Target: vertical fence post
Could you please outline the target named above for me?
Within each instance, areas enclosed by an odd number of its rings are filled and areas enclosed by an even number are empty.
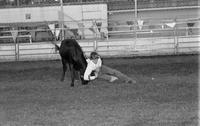
[[[95,34],[94,33],[95,37],[94,35],[95,39],[93,44],[94,50],[95,51],[97,51],[97,36],[98,28],[96,24],[96,20],[94,20],[92,21],[93,25],[93,29]]]
[[[15,52],[15,61],[17,61],[17,45],[15,40],[14,40]]]
[[[11,30],[12,37],[14,42],[15,50],[15,61],[18,61],[19,59],[19,45],[17,41],[18,31],[13,29],[14,30]]]
[[[30,45],[32,43],[32,39],[31,35],[29,35],[29,39]]]
[[[135,5],[134,9],[135,7],[134,13],[135,11],[134,18],[135,16],[135,20],[134,23],[135,21],[134,25],[135,39],[134,46],[134,50],[136,50],[136,46],[137,38],[137,0],[134,0]]]
[[[15,61],[18,61],[19,59],[19,44],[17,40],[15,38],[14,42],[15,46]]]
[[[81,19],[81,23],[78,23],[79,27],[79,28],[81,31],[82,35],[81,39],[85,39],[85,32],[84,23],[85,25],[84,16],[83,9],[82,0],[81,1],[81,12],[82,18]]]
[[[19,45],[19,40],[18,42],[16,37],[17,49],[17,61],[19,61],[19,57],[20,58],[19,56],[20,54]]]
[[[179,36],[177,34],[176,39],[177,44],[176,47],[176,53],[179,54]]]
[[[93,43],[94,52],[95,51],[97,51],[97,47],[98,47],[96,39],[95,40]]]
[[[176,55],[178,52],[178,43],[177,34],[177,30],[176,25],[175,25],[173,29],[174,33],[174,54]],[[176,19],[175,22],[176,23]]]
[[[63,4],[63,0],[60,0],[60,4],[61,18],[61,40],[64,40],[65,39],[64,32],[64,17]]]
[[[97,30],[98,30],[96,26],[95,29],[95,39],[93,44],[94,48],[94,51],[97,51]]]

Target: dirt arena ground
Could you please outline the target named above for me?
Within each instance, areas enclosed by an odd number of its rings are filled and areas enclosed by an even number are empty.
[[[60,82],[60,79],[62,68],[60,60],[54,61],[40,61],[0,63],[0,126],[198,126],[198,73],[199,69],[198,64],[198,55],[189,55],[187,56],[176,56],[154,57],[132,58],[104,59],[104,64],[116,69],[137,80],[137,84],[126,84],[119,81],[115,83],[109,83],[102,80],[97,80],[92,82],[88,85],[81,85],[79,81],[76,82],[75,87],[70,87],[69,74],[68,72],[64,82]]]

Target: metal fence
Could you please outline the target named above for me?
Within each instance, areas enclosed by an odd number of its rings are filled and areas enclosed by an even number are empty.
[[[188,36],[199,35],[200,23],[200,18],[188,18],[186,19],[138,19],[137,22],[133,21],[128,21],[124,20],[124,22],[113,21],[109,20],[110,21],[99,19],[93,19],[82,21],[65,21],[64,24],[65,24],[64,28],[59,28],[59,22],[50,22],[36,23],[12,24],[15,26],[10,25],[6,26],[0,27],[0,44],[14,43],[13,37],[16,37],[16,43],[36,43],[40,42],[59,41],[63,38],[73,38],[79,40],[105,40],[121,38],[131,38],[135,39],[142,38],[165,37]],[[12,30],[14,26],[16,29]],[[67,26],[72,26],[71,28]],[[64,32],[64,34],[61,33]]]
[[[144,23],[141,27],[141,24],[134,25],[130,22],[126,24],[108,25],[108,27],[100,27],[96,26],[91,28],[92,27],[80,27],[75,30],[73,29],[65,28],[64,31],[73,33],[72,36],[68,36],[69,38],[73,38],[77,39],[87,56],[92,51],[96,51],[100,53],[103,57],[113,57],[118,56],[122,57],[133,56],[141,56],[164,55],[193,54],[197,54],[200,50],[199,19],[195,18],[192,19],[182,20],[180,19],[175,22],[163,23],[163,20],[159,23],[152,25],[146,24]],[[59,28],[54,29],[46,28],[45,29],[29,30],[15,30],[3,31],[0,33],[10,32],[9,36],[1,36],[0,40],[9,40],[9,43],[5,42],[0,44],[0,62],[9,61],[34,60],[54,59],[58,59],[60,58],[58,54],[55,50],[54,45],[49,41],[53,41],[59,45],[61,40],[61,33],[56,35],[56,30],[62,30]],[[52,37],[46,37],[50,39],[46,39],[37,41],[32,38],[31,34],[27,34],[23,35],[23,32],[29,33],[34,32],[42,32],[40,31],[49,33]],[[87,35],[87,34],[83,37],[81,33],[82,29],[87,29],[91,34]],[[79,32],[81,34],[74,34]],[[41,37],[44,37],[42,33]],[[134,29],[136,26],[137,30]],[[16,33],[21,33],[20,35]]]

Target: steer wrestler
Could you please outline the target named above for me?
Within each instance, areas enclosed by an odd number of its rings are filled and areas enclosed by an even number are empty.
[[[120,72],[121,71],[116,70],[104,65],[102,65],[102,61],[101,58],[97,52],[91,52],[90,56],[91,57],[87,59],[87,67],[84,74],[84,80],[93,80],[97,78],[103,79],[109,81],[109,82],[113,82],[119,79],[120,80],[127,83],[136,83],[136,81]]]

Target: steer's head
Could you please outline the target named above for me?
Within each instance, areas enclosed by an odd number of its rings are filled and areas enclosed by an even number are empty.
[[[87,66],[87,62],[85,57],[84,54],[82,54],[81,59],[81,66],[82,66],[80,70],[80,77],[83,85],[89,84],[88,83],[89,81],[84,80],[84,74]]]
[[[81,69],[80,72],[80,76],[82,84],[84,85],[88,84],[89,81],[85,80],[84,79],[84,75],[85,69]]]

